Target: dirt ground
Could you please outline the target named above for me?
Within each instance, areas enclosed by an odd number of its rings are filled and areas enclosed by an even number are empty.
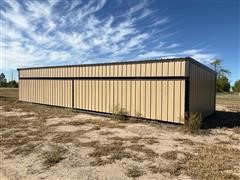
[[[217,113],[204,121],[202,125],[202,128],[198,134],[190,134],[182,130],[184,126],[164,123],[128,121],[126,122],[114,120],[105,117],[89,115],[82,113],[73,112],[69,109],[52,107],[21,102],[17,101],[17,89],[0,89],[0,110],[1,142],[0,146],[1,152],[0,167],[1,179],[119,179],[221,179],[240,179],[240,102],[239,95],[217,95]]]

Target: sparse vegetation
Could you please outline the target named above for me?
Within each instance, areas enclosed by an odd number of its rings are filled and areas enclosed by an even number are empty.
[[[162,154],[161,153],[161,157],[165,158],[163,159],[172,160],[176,160],[177,158],[178,153],[180,153],[180,151],[174,150],[172,151],[168,151]]]
[[[113,112],[112,119],[117,120],[124,121],[128,120],[128,112],[123,108],[118,107],[120,106],[115,106],[113,110]]]
[[[240,158],[240,150],[223,146],[217,145],[213,145],[209,146],[201,146],[196,149],[196,155],[193,155],[189,156],[187,162],[186,160],[186,165],[184,168],[185,173],[194,178],[201,179],[239,179],[240,177],[233,173],[231,172],[237,167],[235,166],[239,166]]]
[[[89,156],[94,157],[95,157],[95,159],[91,164],[96,166],[97,165],[101,165],[110,164],[116,161],[116,160],[120,160],[124,158],[131,158],[131,154],[130,153],[126,151],[126,147],[124,147],[122,143],[123,142],[115,141],[109,144],[95,144],[94,149],[95,150],[91,153],[89,153]],[[102,159],[105,157],[105,160]]]
[[[136,115],[137,119],[141,119],[142,118],[142,114],[139,112],[137,112]]]
[[[235,134],[240,134],[240,126],[233,128],[233,132],[237,133]]]
[[[129,177],[136,178],[141,176],[144,175],[144,172],[140,167],[136,166],[131,166],[127,168],[126,175]]]
[[[52,150],[46,151],[43,153],[43,157],[44,159],[43,164],[48,167],[52,166],[64,159],[64,154],[65,154],[67,150],[66,149],[59,146],[54,146]]]
[[[7,161],[5,165],[10,167],[9,162],[14,166],[20,162],[19,157],[23,164],[18,164],[21,170],[23,168],[27,169],[26,176],[36,178],[35,171],[40,169],[43,175],[46,172],[58,178],[57,172],[61,171],[62,166],[67,169],[71,175],[82,170],[87,173],[82,167],[89,166],[103,170],[110,164],[107,168],[118,166],[126,162],[124,169],[119,168],[119,170],[124,172],[123,178],[129,177],[135,179],[145,174],[147,169],[147,175],[156,177],[160,179],[164,175],[176,180],[178,175],[183,175],[188,178],[197,179],[239,179],[239,149],[233,149],[239,145],[239,139],[240,129],[238,124],[239,120],[239,97],[236,93],[230,94],[218,94],[217,99],[217,103],[227,105],[226,107],[235,112],[217,112],[215,118],[217,123],[221,121],[225,122],[230,120],[235,123],[231,127],[225,126],[216,130],[208,128],[209,134],[203,136],[202,131],[197,137],[190,134],[182,134],[178,128],[166,125],[153,125],[131,121],[131,124],[125,123],[130,121],[113,121],[109,119],[84,115],[82,116],[77,113],[71,112],[71,109],[58,108],[21,102],[17,102],[15,88],[14,93],[8,89],[4,89],[5,93],[0,89],[1,114],[0,119],[1,132],[0,147],[3,153],[3,162]],[[50,169],[48,169],[58,163],[60,165]],[[48,148],[49,144],[54,144],[52,148]],[[133,163],[137,167],[128,166]],[[164,152],[165,148],[170,150]],[[47,151],[42,152],[43,149],[47,149]],[[34,162],[42,162],[44,166],[39,163]],[[63,178],[68,178],[68,176],[63,176]],[[4,97],[6,93],[8,97]]]
[[[177,161],[179,162],[169,163],[171,164],[166,164],[152,165],[147,168],[154,174],[159,173],[161,174],[162,173],[168,173],[172,176],[178,176],[182,173],[181,172],[183,166],[183,162]]]
[[[175,141],[178,141],[182,143],[183,144],[193,146],[191,145],[195,145],[195,144],[192,140],[184,138],[174,138]]]
[[[149,148],[147,148],[143,145],[135,144],[128,146],[129,149],[134,151],[144,153],[147,160],[148,159],[152,159],[158,156],[158,154],[156,152]]]
[[[202,121],[202,119],[201,114],[195,113],[191,113],[189,117],[187,118],[186,119],[184,123],[184,127],[186,131],[195,134],[193,133],[198,133],[200,129]]]
[[[99,135],[113,135],[114,133],[110,131],[101,131],[100,130]]]
[[[25,156],[30,154],[30,153],[34,152],[36,147],[37,147],[38,144],[37,143],[33,143],[31,142],[23,146],[19,146],[13,149],[10,153],[10,155],[21,155]]]
[[[137,136],[127,137],[123,138],[118,136],[115,136],[108,139],[112,140],[125,141],[127,141],[133,143],[138,143],[140,141],[144,142],[150,145],[158,143],[158,141],[156,139],[158,138],[154,137],[143,137]]]

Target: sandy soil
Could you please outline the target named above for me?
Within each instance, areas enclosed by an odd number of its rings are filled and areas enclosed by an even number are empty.
[[[26,110],[24,106],[14,105],[9,103],[3,102],[0,107],[1,127],[1,165],[0,167],[1,179],[110,179],[197,179],[201,179],[196,171],[202,170],[200,166],[189,172],[190,163],[194,160],[198,160],[201,156],[197,150],[199,148],[206,149],[210,147],[225,148],[233,153],[233,157],[240,152],[240,136],[239,127],[229,127],[205,129],[201,130],[199,134],[191,134],[184,132],[182,126],[162,123],[157,124],[140,122],[122,122],[103,117],[79,113],[72,113],[65,117],[57,113],[53,115],[52,110],[43,110],[48,113],[43,118],[39,112]],[[237,157],[232,161],[233,167],[221,170],[229,174],[222,174],[210,175],[207,177],[229,177],[240,178],[240,165]],[[59,162],[46,165],[45,152],[59,152],[53,150],[57,147],[64,151]],[[228,111],[229,109],[223,105],[217,107],[222,111]],[[232,155],[227,158],[231,159]]]

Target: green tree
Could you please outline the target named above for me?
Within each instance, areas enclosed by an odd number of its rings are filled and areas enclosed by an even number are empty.
[[[234,92],[240,92],[240,79],[238,80],[237,80],[234,84],[233,88],[232,88]]]
[[[2,74],[1,72],[0,77],[0,87],[5,87],[7,84],[7,80],[3,72]]]
[[[229,92],[230,90],[230,83],[227,76],[223,75],[221,76],[219,76],[216,81],[216,84],[217,92]]]
[[[216,84],[216,88],[217,92],[229,92],[230,90],[230,86],[231,88],[230,84],[228,76],[229,76],[230,72],[229,70],[222,68],[221,64],[222,62],[223,61],[217,58],[215,58],[210,64],[212,65],[214,69],[217,74]]]
[[[221,61],[221,60],[217,58],[215,58],[215,60],[214,58],[210,64],[214,67],[214,71],[217,72],[218,70],[219,65],[220,67]]]
[[[18,87],[18,83],[14,80],[10,81],[6,84],[8,84],[8,87]]]

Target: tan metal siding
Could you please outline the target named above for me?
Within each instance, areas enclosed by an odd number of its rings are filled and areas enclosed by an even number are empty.
[[[71,85],[71,81],[69,80],[19,80],[20,84],[19,89],[20,94],[19,99],[22,101],[32,102],[37,103],[67,107],[71,107],[72,99]]]
[[[187,62],[183,60],[177,61],[169,61],[160,62],[162,61],[145,63],[127,64],[119,64],[115,65],[113,64],[92,66],[90,65],[75,67],[52,67],[54,68],[49,67],[37,69],[26,69],[20,70],[20,77],[119,77],[123,76],[132,77],[136,77],[143,76],[141,77],[150,76],[186,76],[186,72],[185,67]]]
[[[74,95],[75,99],[74,108],[97,111],[100,112],[112,113],[114,108],[115,107],[122,108],[126,110],[130,116],[140,116],[145,118],[168,121],[171,122],[183,123],[184,112],[184,108],[183,108],[185,100],[185,94],[181,92],[185,92],[185,81],[183,80],[115,80],[74,80],[75,87],[74,91]]]
[[[189,96],[189,112],[192,113],[201,113],[203,117],[205,117],[211,114],[215,111],[215,99],[214,101],[215,95],[215,75],[214,73],[209,71],[202,68],[196,64],[192,63],[189,64],[190,79]]]

